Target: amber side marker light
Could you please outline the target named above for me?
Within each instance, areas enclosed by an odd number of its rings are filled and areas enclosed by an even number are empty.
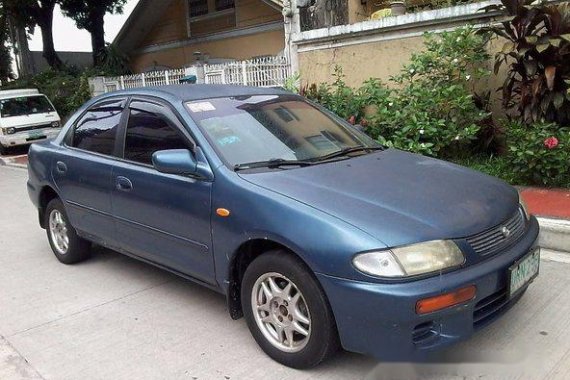
[[[216,211],[217,215],[221,216],[222,217],[228,217],[230,215],[230,211],[224,208],[218,208]]]
[[[466,302],[474,298],[476,294],[476,287],[473,285],[455,291],[438,296],[428,298],[421,300],[416,303],[416,314],[425,314],[440,310]]]

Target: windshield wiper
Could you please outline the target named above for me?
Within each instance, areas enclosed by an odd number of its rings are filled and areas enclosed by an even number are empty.
[[[340,157],[350,154],[350,153],[361,152],[361,151],[368,152],[379,150],[384,150],[384,147],[370,147],[359,145],[360,146],[350,147],[344,148],[338,151],[333,152],[316,158],[315,161],[319,161],[326,160],[333,158]]]
[[[312,165],[314,162],[299,160],[272,159],[270,160],[238,164],[234,165],[234,170],[237,171],[246,169],[263,168],[261,167],[273,168],[277,168],[285,166],[298,166],[302,167]]]

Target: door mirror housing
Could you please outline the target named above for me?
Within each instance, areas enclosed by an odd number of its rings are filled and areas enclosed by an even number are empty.
[[[153,153],[152,158],[152,162],[155,169],[160,172],[168,174],[178,174],[182,175],[197,174],[198,163],[190,151],[186,149],[173,149],[171,150],[164,150]]]

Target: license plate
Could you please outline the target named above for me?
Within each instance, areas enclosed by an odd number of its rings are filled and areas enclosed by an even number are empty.
[[[539,274],[540,254],[540,249],[536,248],[524,257],[512,265],[508,270],[509,278],[509,297],[513,296],[526,285],[534,279]]]
[[[37,132],[35,133],[29,133],[28,136],[27,141],[32,141],[36,140],[43,139],[47,136],[41,132]]]

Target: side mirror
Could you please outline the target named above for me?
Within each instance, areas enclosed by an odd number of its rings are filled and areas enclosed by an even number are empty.
[[[196,160],[190,151],[186,149],[174,149],[170,150],[164,150],[153,153],[152,158],[153,167],[160,172],[170,174],[195,174],[197,171],[198,165]]]

